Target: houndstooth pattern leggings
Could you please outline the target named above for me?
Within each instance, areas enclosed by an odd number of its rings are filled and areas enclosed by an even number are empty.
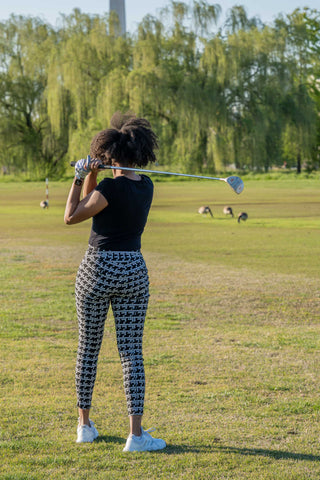
[[[79,326],[79,339],[76,368],[76,387],[78,406],[82,409],[87,409],[91,407],[92,395],[96,377],[98,357],[103,337],[105,321],[110,303],[114,316],[118,351],[122,366],[125,392],[127,403],[128,415],[143,415],[145,384],[144,366],[142,352],[142,342],[144,323],[149,297],[149,283],[147,269],[142,254],[136,251],[132,252],[101,251],[89,246],[77,273],[75,293],[76,297],[76,304]]]

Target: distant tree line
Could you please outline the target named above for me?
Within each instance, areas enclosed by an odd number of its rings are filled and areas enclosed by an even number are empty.
[[[217,27],[222,7],[199,0],[189,4],[173,1],[156,17],[146,15],[133,35],[120,36],[117,18],[113,15],[89,15],[75,9],[70,16],[61,15],[59,26],[54,27],[38,18],[15,16],[0,24],[0,163],[4,172],[26,172],[34,178],[63,175],[69,161],[86,156],[91,139],[97,131],[107,127],[114,110],[132,111],[150,120],[159,137],[161,147],[158,156],[160,165],[191,173],[211,173],[227,171],[232,167],[244,171],[267,171],[273,166],[312,170],[319,168],[320,122],[320,14],[319,10],[298,9],[289,15],[279,15],[272,24],[265,25],[257,18],[248,18],[244,7],[236,6],[230,9],[223,25]]]

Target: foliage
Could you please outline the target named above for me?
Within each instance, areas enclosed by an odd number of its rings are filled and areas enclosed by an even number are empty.
[[[230,10],[224,25],[217,27],[221,12],[220,5],[195,0],[189,4],[171,0],[156,18],[147,14],[133,35],[119,36],[117,20],[113,15],[88,15],[76,8],[70,16],[62,15],[60,25],[55,28],[36,18],[11,16],[9,20],[0,24],[0,165],[15,173],[25,171],[29,177],[62,175],[69,161],[85,156],[92,138],[97,131],[107,127],[114,110],[130,110],[149,119],[159,136],[161,146],[158,157],[161,164],[192,173],[214,173],[233,168],[251,171],[267,171],[274,166],[286,165],[300,172],[303,166],[311,170],[319,167],[320,112],[319,76],[320,24],[319,11],[307,9],[297,9],[287,16],[280,15],[271,25],[265,25],[257,18],[249,18],[244,7],[237,5]]]

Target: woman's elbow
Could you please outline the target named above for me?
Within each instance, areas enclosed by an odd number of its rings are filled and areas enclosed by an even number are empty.
[[[82,217],[76,214],[74,216],[74,214],[72,215],[65,215],[64,218],[64,223],[67,225],[74,225],[79,223],[86,219],[84,218],[80,218]]]

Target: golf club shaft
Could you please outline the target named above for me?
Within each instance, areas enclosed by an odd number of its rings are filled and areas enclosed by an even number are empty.
[[[158,174],[159,174],[188,177],[195,178],[206,179],[215,180],[226,181],[226,179],[224,178],[220,178],[208,176],[203,176],[188,174],[181,173],[177,173],[162,171],[158,171],[145,169],[137,168],[109,166],[110,165],[99,165],[99,169],[111,169],[127,171],[140,172]],[[71,162],[70,164],[71,166],[75,166],[75,162]]]

